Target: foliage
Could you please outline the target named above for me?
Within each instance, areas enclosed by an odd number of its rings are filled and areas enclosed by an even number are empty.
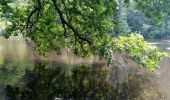
[[[57,0],[45,0],[40,4],[33,0],[28,3],[28,6],[18,6],[21,8],[16,9],[15,6],[19,4],[15,3],[1,4],[2,7],[7,6],[10,8],[2,8],[2,10],[5,14],[2,16],[7,17],[8,13],[13,14],[7,19],[13,24],[8,27],[6,34],[4,36],[8,37],[13,34],[17,34],[21,32],[22,31],[23,36],[31,38],[31,39],[35,44],[36,42],[36,50],[41,54],[42,54],[50,50],[55,50],[59,52],[61,47],[67,47],[71,49],[77,54],[83,56],[82,52],[87,55],[91,52],[90,48],[91,49],[95,48],[95,44],[100,41],[95,40],[98,39],[102,39],[103,35],[107,33],[112,29],[113,25],[112,23],[108,21],[114,12],[114,10],[116,6],[114,2],[110,4],[111,0],[106,1],[90,0],[85,0],[83,1],[79,0],[73,1],[75,0],[59,0],[55,2]],[[40,11],[38,10],[35,14],[33,11],[37,9],[36,8],[33,6],[38,6],[38,7],[42,6]],[[5,11],[9,9],[12,11],[8,12]]]
[[[115,17],[116,17],[113,23],[116,24],[114,28],[114,31],[116,35],[125,35],[129,34],[131,30],[130,29],[127,22],[127,8],[123,6],[127,4],[124,2],[126,0],[118,0],[117,5],[117,9]]]
[[[168,0],[153,0],[155,1],[151,0],[143,0],[145,1],[141,0],[136,0],[138,1],[137,8],[143,11],[147,17],[151,18],[158,23],[161,23],[163,21],[162,18],[163,14],[166,14],[164,13],[168,14],[170,12],[168,8],[169,6],[170,1]]]
[[[145,39],[155,39],[160,38],[158,39],[163,38],[167,38],[167,35],[168,37],[170,33],[169,32],[170,29],[169,24],[170,22],[167,14],[162,15],[161,20],[162,20],[161,23],[155,23],[155,21],[150,18],[146,17],[145,14],[138,10],[134,9],[129,9],[128,12],[128,19],[127,17],[128,24],[130,28],[132,31],[133,32],[139,32],[143,35]]]
[[[144,38],[141,35],[133,33],[129,35],[129,37],[124,36],[120,36],[120,38],[115,41],[115,46],[114,46],[116,51],[123,53],[124,51],[124,53],[128,53],[128,55],[127,56],[133,60],[137,62],[143,66],[149,69],[150,70],[154,70],[154,69],[159,66],[157,66],[158,62],[162,59],[162,57],[166,56],[166,53],[163,53],[159,52],[158,48],[157,48],[145,41],[144,42]]]
[[[149,38],[154,39],[152,38],[160,39],[165,38],[169,38],[169,13],[170,15],[169,5],[170,1],[168,0],[126,0],[117,0],[122,2],[124,1],[124,5],[123,7],[124,9],[128,8],[127,9],[125,13],[129,13],[127,18],[128,24],[132,32],[141,32],[141,33],[144,37],[148,39]],[[125,17],[125,15],[120,16],[123,17]],[[130,9],[130,14],[129,12]],[[126,24],[125,22],[124,25]]]
[[[105,37],[104,42],[103,40],[101,45],[100,43],[98,49],[99,47],[98,53],[100,57],[105,57],[108,61],[109,64],[112,64],[117,62],[113,60],[113,53],[118,53],[120,54],[127,59],[131,59],[141,65],[150,70],[154,70],[154,69],[159,67],[157,66],[159,62],[163,57],[167,56],[167,54],[165,53],[160,52],[157,47],[154,46],[145,41],[144,40],[144,39],[140,34],[132,33],[128,36],[121,36],[118,38],[114,38],[107,36]]]
[[[86,57],[90,56],[97,55],[108,60],[108,66],[114,62],[112,56],[113,52],[117,52],[121,53],[128,52],[129,58],[135,61],[149,69],[153,70],[158,62],[162,58],[164,54],[159,52],[156,48],[153,48],[145,42],[141,36],[137,35],[130,35],[130,37],[124,37],[120,36],[120,40],[108,34],[113,31],[116,26],[113,22],[115,17],[116,9],[117,6],[115,1],[111,0],[50,0],[16,0],[17,1],[9,0],[3,0],[0,6],[1,15],[1,19],[6,19],[10,24],[7,25],[6,32],[4,35],[7,38],[12,35],[22,34],[25,39],[30,38],[34,42],[33,47],[34,45],[36,51],[43,55],[50,50],[54,50],[59,54],[61,48],[68,48],[72,50],[76,54],[82,57]]]

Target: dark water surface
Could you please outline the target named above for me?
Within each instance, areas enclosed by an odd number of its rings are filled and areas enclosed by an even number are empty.
[[[55,100],[57,98],[63,100],[162,100],[160,99],[170,100],[168,96],[170,93],[170,75],[168,72],[170,69],[170,59],[168,58],[164,59],[160,64],[161,68],[156,71],[156,76],[157,77],[153,77],[155,73],[149,74],[144,69],[126,68],[121,66],[119,67],[107,67],[101,63],[96,63],[94,59],[85,60],[75,57],[71,54],[64,56],[54,56],[54,54],[48,55],[48,58],[43,58],[36,55],[27,46],[24,41],[20,38],[11,39],[7,40],[0,37],[0,100]],[[166,40],[148,40],[154,45],[159,46],[162,51],[170,51],[170,41]],[[70,58],[73,60],[66,61],[68,60],[64,58]],[[88,64],[85,62],[91,62]],[[153,80],[149,79],[153,78]]]

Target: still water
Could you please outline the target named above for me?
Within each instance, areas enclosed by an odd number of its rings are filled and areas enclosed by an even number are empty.
[[[42,57],[37,54],[31,50],[31,48],[27,46],[25,41],[19,37],[12,37],[7,40],[1,37],[0,38],[0,100],[53,100],[57,99],[66,100],[134,100],[169,100],[168,96],[170,92],[170,85],[169,87],[170,80],[170,76],[167,72],[170,68],[170,63],[168,58],[164,59],[160,64],[161,68],[155,73],[148,73],[145,69],[131,68],[124,69],[126,68],[116,66],[111,68],[106,67],[104,62],[100,61],[96,58],[92,58],[84,59],[77,57],[71,53],[70,54],[67,50],[63,50],[62,55],[57,55],[53,52],[48,53],[46,57]],[[170,41],[166,40],[149,40],[152,44],[158,46],[163,51],[170,51]],[[157,75],[155,78],[155,74]]]
[[[157,39],[153,39],[151,40],[146,40],[148,41],[153,45],[154,45],[158,46],[161,51],[170,52],[170,40],[163,40]]]

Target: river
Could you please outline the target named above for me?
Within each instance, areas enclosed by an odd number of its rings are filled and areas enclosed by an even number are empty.
[[[47,56],[45,57],[40,56],[33,51],[26,43],[22,38],[18,37],[12,37],[8,40],[0,36],[0,100],[7,100],[5,99],[13,100],[52,100],[55,98],[65,97],[66,100],[71,98],[91,100],[97,99],[108,100],[127,100],[133,98],[139,98],[135,96],[142,91],[140,90],[148,90],[141,88],[142,84],[148,82],[143,82],[143,77],[140,76],[134,77],[135,74],[130,73],[131,77],[125,82],[118,84],[120,88],[114,88],[113,83],[118,81],[122,77],[116,76],[122,71],[111,71],[101,63],[94,65],[98,67],[96,68],[90,67],[91,64],[100,60],[96,58],[83,59],[76,56],[72,53],[68,52],[68,50],[63,50],[62,53],[64,55],[57,55],[53,52],[47,53]],[[157,89],[161,92],[161,97],[163,94],[165,100],[170,100],[170,72],[169,74],[170,68],[170,58],[165,58],[160,63],[160,68],[155,71],[154,75],[156,75],[156,80],[154,76],[154,82]],[[147,40],[153,45],[155,45],[159,47],[161,51],[170,52],[170,40]],[[156,100],[161,100],[159,99],[153,99]],[[135,68],[134,72],[137,70]],[[133,79],[130,78],[133,76]],[[119,75],[121,76],[125,74]],[[149,84],[147,88],[150,86]],[[154,97],[157,98],[157,96]]]

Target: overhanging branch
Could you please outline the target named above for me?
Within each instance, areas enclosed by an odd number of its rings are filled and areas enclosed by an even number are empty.
[[[67,21],[64,17],[62,12],[59,8],[57,4],[57,0],[52,0],[54,6],[57,11],[57,12],[59,15],[61,21],[63,25],[64,30],[65,28],[64,29],[65,25],[73,31],[74,35],[78,37],[80,39],[86,41],[90,46],[92,43],[88,38],[82,37],[77,29],[75,28],[74,27],[71,23],[67,22]]]
[[[37,20],[40,14],[40,12],[42,8],[41,4],[41,0],[37,0],[38,5],[34,8],[36,9],[33,9],[29,15],[27,20],[27,24],[26,27],[31,30],[34,24],[33,23],[31,20],[32,16],[37,12]]]

